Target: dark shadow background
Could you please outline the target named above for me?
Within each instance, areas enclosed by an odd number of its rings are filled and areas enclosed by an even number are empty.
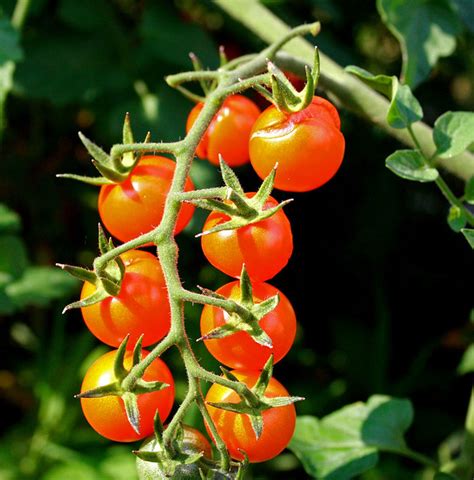
[[[455,372],[473,334],[468,322],[472,305],[473,254],[462,236],[451,231],[445,220],[448,205],[434,186],[403,181],[384,168],[384,158],[401,146],[380,130],[342,110],[342,127],[346,140],[345,161],[334,180],[314,192],[292,195],[296,200],[285,208],[293,227],[295,250],[288,267],[271,281],[292,300],[301,327],[292,351],[275,369],[275,374],[293,394],[307,397],[297,408],[299,413],[322,416],[346,404],[379,393],[411,398],[417,414],[407,439],[413,448],[434,456],[439,443],[461,429],[472,380]],[[47,265],[57,262],[90,265],[96,253],[97,189],[55,178],[58,172],[93,174],[88,155],[76,136],[79,129],[106,149],[119,140],[124,113],[129,110],[138,139],[151,129],[153,140],[182,139],[186,117],[193,105],[165,85],[163,75],[191,68],[187,55],[192,49],[206,65],[216,66],[218,45],[223,44],[231,57],[263,47],[261,42],[205,1],[185,0],[148,2],[127,0],[42,0],[34,3],[23,33],[24,60],[16,68],[14,88],[7,104],[7,126],[0,148],[0,201],[21,215],[22,237],[32,264]],[[31,306],[0,318],[0,431],[0,479],[134,479],[134,462],[130,446],[117,446],[99,438],[87,425],[73,396],[79,389],[82,376],[91,360],[106,350],[87,332],[77,310],[61,317],[61,306],[78,295],[78,284],[68,296],[43,308]],[[397,74],[400,69],[400,48],[382,23],[372,2],[317,1],[265,2],[291,25],[319,18],[324,26],[317,45],[342,65],[357,64],[375,73]],[[429,124],[445,111],[473,109],[474,41],[467,33],[460,37],[455,55],[440,62],[429,79],[416,90]],[[179,237],[181,273],[186,284],[215,288],[230,280],[207,265],[194,234],[200,229],[205,215],[197,214],[189,228]],[[287,453],[275,460],[253,468],[250,478],[306,478],[293,455]],[[417,468],[414,463],[383,455],[380,465],[363,479],[413,479]],[[206,162],[197,160],[192,173],[197,186],[219,185],[218,173]],[[177,356],[166,355],[177,382],[177,401],[185,395],[185,376]],[[238,171],[247,190],[254,190],[259,182],[249,166]],[[187,309],[190,335],[198,337],[199,307]],[[196,346],[205,366],[216,368],[206,349]],[[15,2],[0,0],[0,7],[9,17]],[[446,178],[459,194],[463,186],[454,178]],[[186,420],[199,425],[198,415],[192,410]],[[274,192],[277,199],[289,198],[284,192]]]

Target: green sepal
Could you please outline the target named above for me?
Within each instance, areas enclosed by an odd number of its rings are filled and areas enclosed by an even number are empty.
[[[263,396],[267,388],[273,373],[273,368],[274,358],[272,353],[266,362],[263,368],[261,373],[258,378],[257,381],[251,390],[259,397]]]
[[[162,445],[162,437],[164,430],[163,424],[161,420],[161,418],[159,414],[159,410],[157,409],[154,416],[154,432],[155,438],[158,444]]]
[[[132,453],[142,460],[146,461],[147,462],[160,463],[161,459],[160,456],[161,455],[157,452],[142,450],[132,450]]]
[[[135,384],[133,391],[138,394],[149,393],[159,391],[169,387],[170,385],[164,382],[154,381],[144,381],[143,379],[139,379]]]
[[[260,438],[263,431],[263,419],[262,415],[260,413],[253,415],[249,415],[250,422],[255,435],[257,440]]]
[[[96,274],[92,271],[81,267],[65,264],[56,263],[56,266],[60,268],[76,278],[85,282],[88,282],[92,284],[96,284],[97,278]]]
[[[98,223],[98,247],[101,254],[103,255],[109,251],[109,244],[105,235],[105,233],[100,223]]]
[[[225,214],[230,216],[236,214],[237,210],[233,207],[219,200],[213,199],[198,199],[194,200],[186,200],[186,203],[190,203],[196,207],[212,211],[217,211]]]
[[[266,398],[265,403],[266,403],[271,407],[280,407],[289,405],[298,401],[302,401],[305,400],[305,397],[293,396],[287,396],[285,397],[278,397]]]
[[[111,159],[109,155],[100,147],[86,137],[82,132],[78,132],[78,135],[81,141],[86,148],[89,153],[96,162],[102,165],[111,165]]]
[[[75,395],[74,398],[98,398],[106,396],[120,396],[122,392],[118,387],[116,382],[98,387]]]
[[[276,308],[279,302],[279,298],[278,294],[265,300],[253,306],[252,312],[255,317],[259,319],[263,318],[266,315],[272,311]]]
[[[259,84],[257,84],[253,86],[254,91],[255,90],[267,100],[268,102],[273,103],[274,100],[272,94],[263,86]]]
[[[132,364],[133,366],[137,365],[141,362],[142,358],[142,345],[144,334],[141,334],[136,343],[133,351]]]
[[[276,175],[276,171],[278,167],[278,163],[276,163],[269,174],[267,176],[262,183],[254,197],[252,199],[255,205],[255,209],[261,210],[264,206],[270,196],[273,189],[274,181]]]
[[[133,132],[131,127],[130,116],[129,112],[125,113],[125,117],[122,131],[123,141],[124,144],[129,144],[134,143],[134,139]]]
[[[222,45],[220,45],[219,48],[219,62],[220,68],[224,67],[228,62],[228,60],[227,56],[225,52],[225,47]]]
[[[127,376],[128,372],[124,365],[125,356],[129,339],[129,334],[123,340],[119,346],[116,353],[114,360],[114,374],[117,381],[120,382]]]
[[[223,300],[227,300],[228,299],[224,296],[216,292],[198,285],[197,287],[201,292],[204,295],[214,298]]]
[[[299,112],[310,105],[319,80],[320,72],[320,66],[319,51],[316,46],[314,56],[313,65],[311,69],[305,65],[306,81],[305,87],[299,93],[278,67],[271,62],[267,62],[268,70],[271,75],[271,82],[273,102],[279,110],[291,113]]]
[[[81,308],[93,305],[100,302],[106,298],[110,296],[104,289],[98,288],[94,293],[87,297],[79,301],[74,302],[69,304],[64,308],[62,312],[63,314],[69,310],[77,308]]]
[[[251,281],[246,268],[245,263],[242,266],[239,284],[240,284],[240,288],[241,292],[240,297],[240,303],[245,306],[250,306],[251,308],[254,304],[253,300],[252,287]]]
[[[236,474],[235,480],[244,480],[249,464],[249,460],[248,456],[246,452],[240,449],[239,450],[240,452],[244,457],[245,458],[241,461]]]
[[[221,155],[219,155],[219,161],[221,172],[222,177],[225,185],[233,191],[242,195],[244,195],[244,191],[237,176],[231,168],[226,163]]]
[[[137,395],[134,393],[126,392],[121,395],[124,405],[127,417],[128,420],[134,431],[138,434],[140,434],[140,414],[138,406]]]
[[[220,369],[221,371],[225,377],[229,380],[237,382],[240,382],[240,380],[229,370],[223,366],[221,364]]]
[[[92,163],[97,170],[106,178],[110,180],[114,183],[121,183],[126,179],[128,175],[118,172],[111,167],[101,164],[93,159]]]
[[[104,177],[91,177],[73,174],[57,174],[56,177],[59,178],[63,178],[75,180],[84,183],[95,186],[110,185],[116,183]]]

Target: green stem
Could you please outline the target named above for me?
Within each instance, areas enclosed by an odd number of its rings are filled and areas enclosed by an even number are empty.
[[[12,26],[17,30],[21,31],[25,22],[31,2],[31,0],[17,0],[12,16],[11,21]]]
[[[437,470],[439,469],[439,465],[433,460],[429,457],[417,452],[408,449],[404,450],[396,450],[394,453],[404,456],[413,460],[427,467]]]
[[[220,199],[225,199],[228,195],[229,189],[226,187],[218,187],[214,188],[203,189],[183,192],[178,192],[174,195],[176,199],[181,202],[190,200],[209,199],[219,198]]]
[[[413,142],[408,132],[402,129],[395,129],[389,126],[386,120],[389,103],[386,98],[376,92],[366,85],[356,77],[345,72],[343,68],[327,56],[320,52],[320,59],[321,73],[319,85],[337,98],[340,103],[353,112],[367,119],[371,123],[379,126],[390,135],[405,144],[413,146]],[[291,28],[257,0],[214,0],[217,5],[263,40],[269,42],[273,42],[288,34]],[[474,155],[466,152],[458,156],[448,159],[438,159],[437,164],[465,181],[474,176]],[[301,38],[296,38],[282,48],[295,57],[295,62],[303,62],[311,66],[314,59],[314,46],[309,42]],[[432,136],[432,129],[423,122],[417,122],[413,127],[423,149],[428,155],[433,153],[436,149]]]
[[[160,142],[154,143],[151,142],[147,143],[119,144],[113,146],[111,149],[111,159],[119,159],[124,154],[129,152],[152,153],[169,153],[173,154],[181,148],[183,142],[176,142],[170,143]]]
[[[472,388],[471,393],[469,405],[465,423],[465,435],[464,439],[461,453],[461,457],[465,460],[468,470],[468,475],[471,479],[474,475],[474,388]]]

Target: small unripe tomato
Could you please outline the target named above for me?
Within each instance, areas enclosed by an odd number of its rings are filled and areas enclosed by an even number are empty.
[[[249,161],[248,143],[251,130],[253,125],[260,114],[260,110],[251,100],[244,96],[240,95],[233,95],[228,97],[214,117],[196,149],[196,155],[202,159],[208,159],[213,165],[219,165],[219,153],[228,165],[232,167],[243,165]],[[186,130],[188,133],[203,107],[203,103],[197,103],[190,113],[187,120]]]
[[[143,346],[147,346],[157,342],[166,335],[170,327],[170,310],[165,280],[159,260],[153,255],[145,251],[131,250],[120,256],[125,266],[125,272],[119,293],[115,296],[110,296],[98,303],[81,308],[84,320],[91,333],[104,343],[117,348],[128,334],[129,336],[128,344],[132,349],[140,336],[143,335]],[[92,284],[85,282],[81,292],[81,300],[93,294],[97,288]]]
[[[239,278],[244,263],[249,277],[254,281],[264,281],[270,279],[286,266],[293,250],[293,243],[291,225],[285,213],[281,209],[270,217],[255,223],[233,230],[225,230],[201,236],[201,243],[204,254],[210,263],[215,267],[230,276]],[[213,210],[204,223],[203,231],[209,230],[216,226],[229,220],[229,216]],[[278,202],[270,196],[263,209],[275,208]],[[252,197],[256,193],[246,193],[247,197]]]
[[[202,453],[205,458],[212,459],[212,450],[209,442],[203,434],[198,430],[187,425],[183,425],[183,440],[180,447],[184,453],[190,455],[198,453]],[[164,475],[158,463],[145,461],[137,457],[136,465],[139,480],[157,480],[169,478]],[[196,462],[188,465],[179,465],[176,469],[172,478],[178,480],[194,480],[200,478],[199,468]],[[139,451],[143,451],[160,452],[160,446],[153,435],[144,442]]]
[[[150,231],[159,225],[161,221],[167,196],[170,189],[176,163],[168,158],[155,155],[144,155],[132,170],[127,179],[120,183],[101,186],[98,202],[98,207],[101,220],[109,232],[118,239],[125,242]],[[183,203],[178,218],[174,234],[180,233],[190,221],[194,211],[194,206],[188,203]],[[185,186],[185,192],[195,189],[191,180],[188,176]]]
[[[240,331],[223,338],[204,340],[205,345],[209,351],[219,362],[232,368],[261,370],[272,353],[276,364],[281,359],[289,352],[294,340],[296,332],[296,316],[291,304],[286,296],[276,288],[266,283],[252,283],[252,295],[255,303],[259,303],[275,295],[279,294],[279,302],[276,308],[263,317],[259,322],[260,327],[265,331],[272,341],[272,348],[258,344],[247,332]],[[214,329],[225,325],[229,314],[223,310],[206,304],[201,313],[201,335],[204,336]],[[238,281],[233,281],[219,288],[216,293],[237,301],[241,294],[241,289]]]
[[[245,414],[236,413],[207,405],[207,408],[219,434],[226,445],[232,458],[242,461],[244,457],[241,451],[245,451],[251,463],[263,462],[273,458],[283,451],[290,441],[295,428],[296,418],[295,406],[291,404],[280,407],[273,407],[262,412],[263,422],[263,430],[261,436],[257,439],[252,427],[249,417]],[[215,383],[210,388],[205,398],[206,402],[218,403],[222,402],[229,403],[238,403],[242,400],[234,390]],[[249,370],[235,370],[231,372],[251,389],[258,380],[260,372]],[[275,378],[271,378],[264,396],[271,397],[288,396],[287,390]]]
[[[169,416],[174,400],[174,382],[171,372],[161,359],[156,358],[146,370],[143,379],[147,381],[160,381],[168,384],[169,386],[159,391],[148,393],[140,394],[137,399],[140,416],[140,434],[136,433],[128,421],[123,401],[119,396],[108,396],[93,398],[81,398],[81,406],[86,419],[94,430],[104,437],[117,442],[131,442],[140,440],[152,434],[154,429],[154,417],[157,409],[162,423]],[[88,368],[82,384],[81,393],[111,383],[116,380],[114,372],[114,362],[117,351],[113,350],[100,357]],[[128,371],[132,365],[133,355],[131,351],[127,351],[124,360],[124,366]],[[150,353],[146,350],[142,350],[143,359]]]
[[[288,113],[278,110],[273,104],[262,113],[254,124],[250,138],[249,147],[251,164],[258,175],[263,179],[270,173],[276,163],[278,163],[274,187],[286,191],[302,192],[312,190],[321,186],[333,177],[342,163],[345,145],[345,141],[340,129],[340,120],[336,108],[328,101],[320,97],[314,97],[311,104],[300,112],[294,113]]]

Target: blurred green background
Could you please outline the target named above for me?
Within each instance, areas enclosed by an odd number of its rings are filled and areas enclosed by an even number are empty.
[[[89,266],[96,255],[97,189],[54,177],[58,172],[93,174],[88,154],[77,138],[78,129],[106,149],[119,140],[124,114],[130,111],[136,136],[141,139],[149,129],[155,141],[183,138],[186,116],[193,105],[163,83],[164,75],[191,68],[187,52],[194,51],[207,66],[216,67],[218,46],[223,44],[231,57],[264,47],[262,42],[226,16],[209,1],[34,0],[22,32],[13,81],[6,104],[0,151],[0,348],[0,479],[83,480],[135,479],[133,446],[112,444],[90,430],[73,395],[80,390],[81,377],[92,360],[107,350],[86,329],[77,310],[61,316],[62,306],[78,296],[79,284],[51,266],[58,262]],[[464,239],[446,225],[447,204],[433,186],[404,182],[384,168],[384,159],[399,145],[380,130],[342,110],[342,124],[347,146],[344,165],[333,181],[312,193],[298,194],[286,210],[293,224],[295,252],[287,268],[271,281],[292,300],[301,328],[291,353],[275,369],[275,374],[293,394],[307,397],[297,406],[298,414],[324,415],[344,405],[378,392],[412,399],[417,413],[408,437],[413,448],[431,455],[448,437],[455,447],[469,398],[471,364],[459,363],[472,338],[472,254]],[[373,2],[349,2],[341,0],[264,1],[290,25],[320,19],[324,28],[316,44],[341,65],[356,64],[376,73],[399,74],[401,62],[399,45],[381,21]],[[430,124],[445,110],[473,110],[474,44],[472,33],[463,29],[453,55],[440,61],[428,80],[415,90]],[[207,265],[195,236],[205,217],[199,213],[180,237],[180,271],[187,287],[198,284],[215,289],[229,279]],[[290,452],[270,462],[252,467],[249,479],[307,478]],[[361,477],[365,480],[421,478],[414,463],[385,455],[377,468]],[[220,185],[217,171],[205,161],[196,160],[192,173],[196,186]],[[165,356],[177,381],[177,402],[185,396],[185,375],[178,356],[171,352]],[[250,167],[238,171],[247,190],[254,190],[259,182]],[[200,307],[187,308],[189,332],[196,339]],[[0,28],[11,15],[16,2],[0,0]],[[8,62],[4,59],[0,34],[0,85],[6,91]],[[205,367],[218,368],[203,346],[195,347]],[[192,410],[186,420],[199,426],[199,416]],[[463,190],[456,178],[447,178],[455,190]],[[276,191],[279,200],[289,196]]]

